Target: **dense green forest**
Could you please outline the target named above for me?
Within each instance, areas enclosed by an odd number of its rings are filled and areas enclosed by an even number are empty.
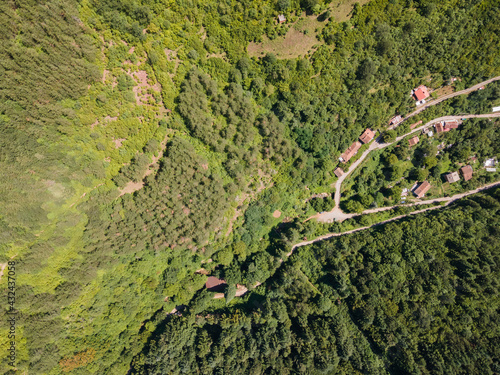
[[[209,293],[203,291],[182,312],[182,316],[170,316],[154,333],[146,352],[135,359],[133,373],[156,374],[206,373],[335,374],[371,373],[440,374],[494,374],[500,370],[499,302],[499,275],[498,232],[500,216],[500,189],[488,195],[479,195],[468,198],[448,209],[388,224],[384,226],[298,249],[276,272],[272,277],[243,300],[222,309],[211,302]]]
[[[364,325],[356,309],[371,305],[381,323],[389,302],[358,293],[347,276],[349,267],[364,265],[363,258],[349,259],[339,280],[327,273],[335,268],[326,261],[342,257],[322,247],[340,247],[345,254],[364,253],[358,245],[341,240],[298,252],[305,260],[307,251],[330,254],[299,269],[293,258],[281,266],[280,259],[289,251],[290,239],[314,232],[314,222],[298,229],[292,227],[313,211],[332,209],[331,190],[337,158],[367,127],[383,131],[392,115],[409,113],[415,106],[409,91],[422,83],[434,89],[451,83],[456,91],[500,74],[498,1],[373,0],[363,5],[349,1],[297,0],[111,0],[7,0],[0,6],[0,264],[15,262],[16,365],[9,365],[8,350],[0,352],[0,372],[125,374],[128,370],[167,373],[179,370],[223,373],[279,371],[418,372],[430,363],[425,350],[403,335],[421,335],[417,324],[408,329],[386,320],[393,336]],[[498,122],[471,119],[463,130],[442,136],[457,146],[448,150],[450,162],[459,163],[470,153],[477,153],[480,161],[489,154],[497,154]],[[457,98],[421,115],[490,111],[485,103],[498,103],[498,84],[465,98]],[[496,355],[477,340],[479,355],[471,353],[459,334],[461,361],[487,373],[499,364],[478,360]],[[314,44],[295,57],[285,58],[263,47],[268,40],[285,45],[290,34],[298,45],[314,37]],[[212,295],[203,290],[207,273],[224,278],[230,285],[223,299],[211,301]],[[352,188],[352,201],[365,191],[378,199],[373,169]],[[236,282],[250,288],[269,279],[269,296],[262,287],[240,299],[234,298]],[[7,304],[1,305],[0,344],[8,346]],[[465,324],[474,336],[488,325],[471,312]],[[494,248],[473,258],[494,270]],[[473,300],[479,312],[496,305],[493,297],[484,293],[485,301]],[[485,219],[471,200],[472,225],[482,226]],[[181,305],[188,305],[189,318],[167,315]],[[10,286],[6,268],[0,281],[5,302]],[[167,356],[163,342],[180,340]],[[463,289],[476,288],[471,276],[464,277]],[[402,319],[415,319],[413,309],[417,302],[405,311]],[[416,277],[428,277],[415,266],[406,270]],[[477,241],[496,233],[477,230]],[[235,359],[242,346],[247,348],[245,360]],[[289,21],[278,26],[276,16],[283,13]],[[250,52],[250,47],[262,49],[260,57]],[[444,350],[439,355],[448,363],[450,354]],[[327,199],[309,197],[327,191]],[[228,367],[219,364],[224,352]],[[273,296],[277,284],[284,291]],[[153,364],[159,354],[165,361]],[[479,145],[488,138],[487,149]]]

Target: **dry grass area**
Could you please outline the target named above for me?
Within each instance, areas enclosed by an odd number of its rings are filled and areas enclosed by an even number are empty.
[[[369,2],[369,0],[341,0],[339,1],[335,1],[331,4],[329,8],[333,19],[337,22],[342,22],[347,20],[350,18],[350,14],[353,8],[355,3],[358,2],[361,6]]]
[[[305,35],[303,32],[299,31],[292,27],[290,28],[285,37],[279,37],[273,40],[263,36],[264,41],[261,43],[250,43],[247,49],[249,55],[253,57],[261,57],[270,52],[274,54],[279,58],[295,58],[299,56],[304,55],[308,52],[313,50],[313,45],[320,43],[316,38],[316,33]]]
[[[304,11],[295,23],[290,23],[291,26],[287,33],[284,37],[278,37],[271,41],[267,36],[263,36],[263,42],[258,43],[250,42],[246,50],[251,57],[261,57],[268,53],[273,53],[279,58],[295,58],[315,51],[315,45],[323,43],[318,41],[316,37],[324,26],[327,24],[327,21],[319,21],[317,15],[306,15]],[[332,19],[337,22],[342,22],[350,18],[350,14],[356,1],[361,5],[365,4],[370,0],[341,0],[339,1],[334,1],[328,8],[331,14]]]
[[[433,91],[435,93],[439,96],[438,97],[445,95],[447,95],[452,93],[455,91],[453,86],[445,86],[440,88],[439,88]]]

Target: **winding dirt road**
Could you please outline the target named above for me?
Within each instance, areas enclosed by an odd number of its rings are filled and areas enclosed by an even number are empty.
[[[307,219],[308,220],[315,218],[319,221],[326,222],[331,222],[335,220],[341,221],[358,215],[345,213],[339,207],[341,196],[341,189],[343,181],[364,161],[371,151],[384,148],[400,141],[409,135],[419,132],[425,128],[441,121],[448,121],[456,119],[459,120],[465,118],[493,118],[500,117],[500,112],[497,113],[491,113],[475,115],[445,116],[434,119],[421,126],[416,128],[405,134],[396,138],[395,141],[388,143],[381,143],[381,137],[378,138],[370,144],[368,149],[364,151],[359,159],[355,161],[345,173],[334,183],[335,192],[334,196],[335,206],[333,210],[322,214],[315,215]],[[362,213],[368,213],[366,210]]]

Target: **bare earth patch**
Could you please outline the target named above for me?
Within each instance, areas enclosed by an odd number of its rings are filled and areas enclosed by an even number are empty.
[[[121,196],[125,194],[132,193],[136,191],[141,189],[145,183],[142,181],[139,182],[129,181],[125,186],[124,188],[120,190],[120,195],[118,196]]]
[[[133,87],[133,91],[135,96],[137,105],[146,104],[150,101],[148,100],[154,97],[148,93],[148,89],[152,89],[156,92],[161,92],[161,86],[158,82],[153,85],[148,84],[148,76],[146,71],[141,70],[134,72],[130,72],[130,70],[126,73],[133,78],[137,85]]]
[[[275,210],[272,215],[273,215],[274,218],[279,218],[281,216],[281,212],[279,210]]]
[[[117,149],[121,147],[122,146],[122,142],[126,140],[125,138],[120,138],[118,139],[114,139],[113,141],[115,144],[115,148]]]

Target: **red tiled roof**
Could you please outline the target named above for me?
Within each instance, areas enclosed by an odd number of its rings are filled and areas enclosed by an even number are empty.
[[[425,194],[430,188],[431,186],[429,182],[427,181],[425,181],[417,187],[414,192],[414,193],[418,198],[422,198]]]
[[[414,97],[419,101],[425,99],[430,96],[430,95],[427,88],[423,85],[420,86],[414,90]]]
[[[410,129],[413,129],[418,125],[422,124],[422,120],[421,120],[417,122],[411,125],[410,124]]]
[[[369,128],[367,128],[360,137],[359,139],[365,144],[369,143],[374,137],[375,136],[375,132],[374,132]]]
[[[349,161],[352,156],[354,156],[362,145],[360,142],[356,141],[342,154],[341,153],[341,157],[344,163]]]
[[[334,171],[334,173],[337,177],[341,177],[344,173],[344,171],[339,167],[337,167]]]
[[[456,120],[452,120],[450,121],[446,121],[444,126],[446,130],[447,129],[451,129],[458,128],[459,126],[459,122]]]
[[[216,278],[217,277],[211,276],[207,278],[206,284],[206,288],[209,290],[214,290],[219,289],[227,284],[226,283],[224,280]]]
[[[440,133],[444,131],[443,123],[439,122],[435,124],[436,133]]]
[[[469,165],[468,165],[461,168],[460,171],[461,172],[463,176],[465,181],[467,181],[471,179],[472,178],[473,170],[471,166]]]
[[[417,136],[412,137],[414,138],[409,139],[409,145],[411,146],[416,145],[419,141],[419,137]]]

